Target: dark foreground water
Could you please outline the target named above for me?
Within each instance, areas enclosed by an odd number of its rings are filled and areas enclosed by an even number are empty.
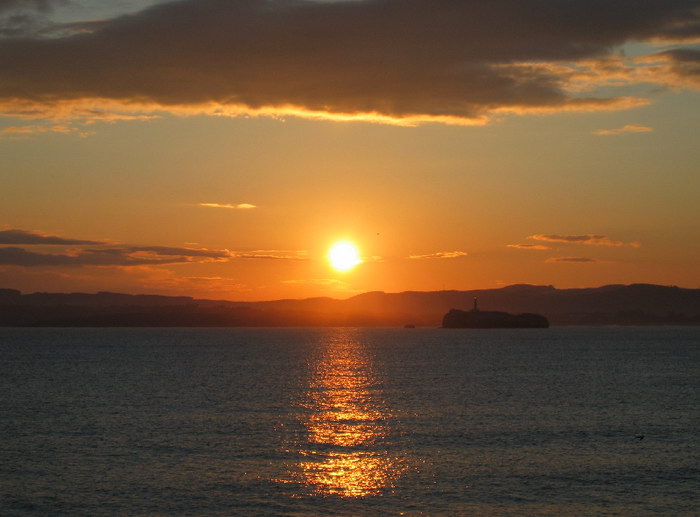
[[[488,515],[700,515],[700,328],[565,328],[540,330],[340,329],[0,329],[0,514],[4,516],[119,515],[167,516]]]

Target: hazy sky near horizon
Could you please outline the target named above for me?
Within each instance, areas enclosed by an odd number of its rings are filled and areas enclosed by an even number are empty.
[[[522,283],[575,287],[641,282],[700,288],[700,0],[496,0],[467,2],[452,0],[186,0],[178,1],[0,0],[0,286],[29,291],[116,291],[248,300],[316,296],[346,297],[358,292],[487,288]],[[364,262],[345,274],[332,270],[325,257],[329,246],[343,238],[357,244]]]

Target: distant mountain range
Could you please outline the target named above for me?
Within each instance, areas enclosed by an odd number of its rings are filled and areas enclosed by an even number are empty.
[[[93,294],[75,293],[43,293],[23,294],[13,289],[0,289],[0,326],[401,326],[408,325],[439,327],[445,313],[452,309],[470,309],[476,297],[481,309],[517,313],[537,313],[546,316],[553,325],[700,325],[700,290],[645,284],[633,284],[577,289],[557,289],[551,286],[513,285],[498,289],[461,291],[407,292],[395,293],[369,292],[342,300],[327,298],[292,299],[260,302],[236,302],[153,295],[133,295],[105,292]]]

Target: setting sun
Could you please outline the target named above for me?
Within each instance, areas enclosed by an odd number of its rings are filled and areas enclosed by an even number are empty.
[[[335,244],[331,247],[328,253],[328,260],[333,268],[340,272],[346,272],[363,262],[359,257],[359,253],[357,247],[353,244],[347,241],[343,241]]]

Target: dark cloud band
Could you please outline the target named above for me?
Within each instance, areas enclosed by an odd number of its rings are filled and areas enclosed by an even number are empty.
[[[0,248],[0,265],[8,265],[30,267],[61,266],[71,266],[75,267],[86,266],[126,266],[157,265],[188,261],[182,258],[166,258],[136,257],[122,253],[113,253],[95,250],[83,251],[74,255],[38,253],[15,247]]]
[[[46,235],[40,232],[35,232],[18,229],[0,231],[0,245],[7,245],[0,247],[0,265],[31,267],[54,266],[64,266],[81,267],[85,266],[122,267],[204,262],[226,262],[239,259],[250,260],[292,260],[299,261],[308,260],[305,252],[290,250],[266,250],[236,251],[211,249],[162,246],[133,246],[109,244],[105,242],[74,239]],[[68,250],[62,253],[49,253],[33,251],[10,245],[71,246]]]
[[[169,109],[214,104],[252,110],[280,110],[351,116],[358,115],[395,118],[480,120],[486,113],[501,110],[607,109],[635,104],[627,99],[597,96],[577,97],[566,91],[566,74],[540,65],[544,62],[565,62],[605,56],[627,41],[669,37],[697,37],[700,33],[699,0],[491,0],[465,2],[453,0],[373,0],[330,2],[294,0],[189,0],[156,6],[134,15],[120,17],[95,26],[95,32],[54,39],[11,39],[0,42],[0,100],[56,102],[88,98],[157,105]]]
[[[97,241],[75,239],[46,235],[39,232],[34,232],[17,229],[5,230],[0,231],[0,244],[41,245],[90,245],[101,244]]]

